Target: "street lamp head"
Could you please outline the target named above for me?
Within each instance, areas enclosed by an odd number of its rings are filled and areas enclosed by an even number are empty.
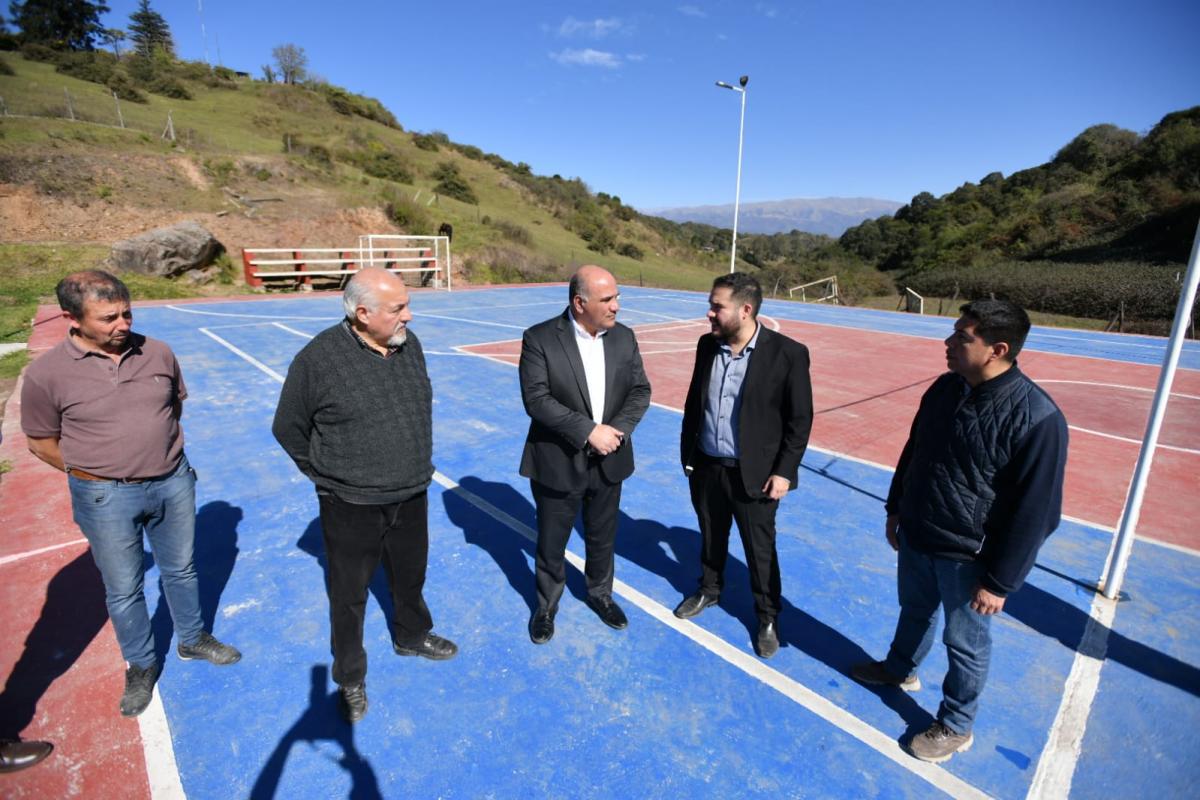
[[[742,75],[739,79],[740,86],[744,88],[747,84],[749,79],[747,75]]]
[[[734,88],[733,86],[723,81],[716,81],[716,85],[719,87],[733,90]]]

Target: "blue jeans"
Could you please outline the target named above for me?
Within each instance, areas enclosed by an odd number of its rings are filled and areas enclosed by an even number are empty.
[[[947,649],[949,667],[943,685],[943,699],[936,718],[955,733],[964,734],[971,732],[981,694],[986,682],[991,653],[990,616],[980,614],[969,608],[983,568],[978,562],[963,562],[922,554],[908,546],[901,531],[898,558],[898,592],[901,609],[893,641],[884,665],[888,672],[901,678],[912,675],[931,649],[936,631],[938,609],[942,608],[945,618],[943,641]]]
[[[90,543],[91,552],[104,581],[107,607],[123,656],[130,665],[147,668],[156,662],[152,629],[144,594],[144,569],[143,530],[159,569],[164,593],[179,641],[194,645],[203,631],[196,572],[193,561],[196,477],[185,456],[169,476],[137,483],[83,480],[70,475],[68,479],[74,519]]]

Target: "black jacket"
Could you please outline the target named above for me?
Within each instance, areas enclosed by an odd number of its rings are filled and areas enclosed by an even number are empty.
[[[519,367],[522,400],[531,420],[520,466],[520,474],[558,491],[572,491],[585,485],[589,455],[584,448],[594,425],[583,363],[575,340],[576,332],[568,311],[524,331]],[[628,327],[618,323],[603,336],[606,385],[602,421],[626,434],[623,446],[599,461],[602,474],[612,484],[623,480],[634,472],[632,433],[649,406],[651,391],[634,334]]]
[[[1002,596],[1018,590],[1035,561],[1038,549],[1060,522],[1063,483],[1068,443],[1067,422],[1051,398],[1015,366],[972,389],[961,376],[946,372],[925,392],[892,481],[886,507],[889,514],[899,514],[902,536],[917,551],[962,560],[984,560],[983,586]]]
[[[813,413],[808,351],[805,346],[760,324],[757,343],[742,384],[738,431],[741,474],[746,492],[750,497],[763,497],[762,488],[772,474],[789,479],[792,489],[797,487],[799,467],[811,432]],[[702,428],[710,374],[720,344],[710,332],[699,338],[691,381],[685,403],[681,437],[681,462],[686,470],[694,461]]]

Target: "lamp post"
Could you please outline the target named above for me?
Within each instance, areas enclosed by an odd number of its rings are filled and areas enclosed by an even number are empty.
[[[736,246],[740,197],[740,186],[742,159],[744,124],[746,93],[745,88],[748,82],[748,76],[744,75],[739,78],[739,87],[722,81],[716,81],[716,86],[738,92],[741,96],[741,110],[739,128],[737,175],[735,194],[735,208],[733,226],[733,232],[731,248],[730,273],[735,272]]]

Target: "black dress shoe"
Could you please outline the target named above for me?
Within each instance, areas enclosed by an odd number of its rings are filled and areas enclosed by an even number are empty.
[[[698,591],[686,598],[675,608],[673,613],[677,618],[686,619],[697,616],[709,606],[717,604],[719,600],[719,596],[706,594],[702,591]]]
[[[364,683],[339,686],[339,705],[341,712],[346,720],[351,723],[359,722],[366,714],[368,703]]]
[[[5,739],[0,741],[0,773],[15,772],[32,766],[38,763],[48,756],[53,751],[53,744],[45,741],[22,741]]]
[[[772,657],[779,650],[779,644],[776,627],[774,621],[770,620],[771,621],[761,622],[755,639],[755,650],[758,655],[765,659]]]
[[[529,625],[529,634],[532,642],[536,644],[543,644],[549,641],[554,635],[554,613],[543,609],[538,609],[531,618]]]
[[[458,650],[457,646],[449,640],[429,632],[416,642],[404,644],[393,642],[393,647],[396,654],[404,656],[418,656],[433,660],[447,660],[454,657]]]
[[[609,595],[597,597],[588,596],[586,603],[599,617],[609,627],[619,630],[627,627],[628,621],[625,614]]]

